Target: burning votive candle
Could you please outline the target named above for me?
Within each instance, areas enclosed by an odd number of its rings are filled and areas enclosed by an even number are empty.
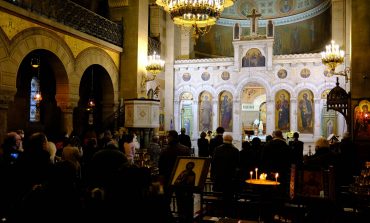
[[[277,173],[275,174],[276,184],[278,182],[278,178],[279,174]]]
[[[267,174],[263,173],[260,175],[260,180],[266,180]]]
[[[255,168],[256,176],[256,180],[258,180],[258,168]]]
[[[253,173],[253,171],[250,171],[250,179],[252,179]]]

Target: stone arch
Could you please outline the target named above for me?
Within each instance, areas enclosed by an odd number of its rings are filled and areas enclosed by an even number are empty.
[[[259,84],[265,88],[266,92],[266,100],[270,100],[271,96],[271,89],[270,84],[266,81],[268,80],[261,78],[263,77],[252,77],[250,78],[246,78],[240,81],[235,91],[236,92],[238,92],[239,93],[235,95],[235,100],[240,101],[243,88],[249,83],[255,83]]]
[[[326,90],[334,88],[337,85],[333,82],[331,83],[325,83],[318,86],[317,89],[318,96],[314,96],[317,97],[321,97],[321,94]]]
[[[69,84],[69,75],[73,73],[74,67],[74,60],[73,53],[63,39],[56,34],[45,29],[41,28],[31,28],[24,30],[16,35],[11,42],[9,60],[8,72],[16,77],[19,68],[21,63],[26,56],[32,51],[41,49],[46,50],[52,53],[60,60],[63,65],[65,71],[65,75],[57,75],[56,79],[58,86],[64,86],[62,87],[57,87],[56,98],[61,99],[57,101],[59,106],[62,103],[67,105],[74,102],[70,102],[68,94],[70,89]],[[11,86],[16,91],[16,78],[14,78],[14,81]]]
[[[273,98],[275,98],[275,96],[280,90],[284,90],[288,92],[289,93],[291,98],[296,98],[296,95],[293,96],[295,97],[292,97],[294,93],[294,88],[290,85],[287,83],[280,83],[278,84],[273,86],[271,90],[271,94],[273,95]]]
[[[90,65],[97,64],[103,67],[108,73],[112,83],[113,89],[113,99],[114,103],[118,103],[118,84],[119,86],[118,79],[119,74],[118,69],[115,65],[111,57],[103,50],[99,48],[93,47],[89,47],[81,52],[77,57],[76,60],[75,78],[72,80],[78,85],[85,71]]]
[[[235,91],[235,87],[233,85],[229,84],[225,84],[225,85],[220,86],[215,90],[217,98],[218,98],[221,93],[225,91],[230,92],[232,94],[234,102],[236,97],[237,96],[235,96],[237,92]]]
[[[10,45],[10,42],[3,30],[0,27],[0,61],[1,61],[9,56],[9,50],[8,46]]]
[[[205,86],[199,86],[196,90],[194,97],[198,102],[198,100],[200,95],[203,91],[207,91],[212,94],[213,99],[217,98],[217,94],[215,90],[212,86],[207,85]]]
[[[294,95],[291,95],[296,98],[297,98],[299,93],[303,90],[307,89],[311,91],[312,91],[312,92],[314,96],[314,98],[320,97],[319,92],[318,94],[317,88],[314,84],[308,83],[301,83],[297,85],[294,89]]]
[[[175,93],[175,95],[174,100],[176,101],[180,101],[181,99],[181,95],[186,92],[190,92],[193,96],[193,100],[197,100],[196,97],[197,97],[197,93],[195,88],[190,86],[183,86],[179,88]]]

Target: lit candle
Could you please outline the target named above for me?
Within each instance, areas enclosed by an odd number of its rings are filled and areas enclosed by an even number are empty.
[[[279,174],[277,172],[275,175],[276,183],[277,185],[278,179]]]
[[[250,179],[252,179],[253,173],[253,171],[250,171]]]
[[[256,176],[256,180],[258,180],[258,168],[255,168]]]

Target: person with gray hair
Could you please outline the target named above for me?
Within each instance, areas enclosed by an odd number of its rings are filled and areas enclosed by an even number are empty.
[[[305,157],[304,163],[306,167],[307,166],[318,167],[327,169],[330,166],[336,166],[337,155],[333,152],[330,150],[330,146],[329,142],[326,138],[322,137],[321,137],[315,141],[315,154],[309,157]]]
[[[153,167],[154,166],[156,167],[158,166],[158,162],[161,150],[161,146],[159,144],[159,136],[155,135],[156,136],[153,136],[151,141],[148,147],[148,154],[150,155],[150,159]]]

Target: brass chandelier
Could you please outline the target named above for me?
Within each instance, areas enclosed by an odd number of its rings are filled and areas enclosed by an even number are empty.
[[[156,4],[162,7],[165,11],[169,13],[171,17],[175,24],[183,28],[187,29],[193,28],[193,37],[196,38],[207,33],[210,29],[216,22],[225,8],[232,6],[234,4],[234,0],[156,0]]]
[[[343,63],[344,63],[345,52],[342,50],[340,50],[338,43],[337,45],[333,39],[330,44],[326,46],[326,50],[322,52],[321,53],[322,59],[322,63],[327,67],[328,75],[329,76],[337,75],[341,76],[345,76],[346,80],[347,83],[349,78],[348,76],[350,72],[350,68],[348,67],[347,67],[342,71],[337,72],[335,71],[336,67]]]
[[[156,75],[163,71],[164,67],[164,61],[160,59],[160,55],[156,54],[155,50],[153,53],[153,54],[148,56],[148,62],[147,60],[146,70],[150,73],[155,76]]]

